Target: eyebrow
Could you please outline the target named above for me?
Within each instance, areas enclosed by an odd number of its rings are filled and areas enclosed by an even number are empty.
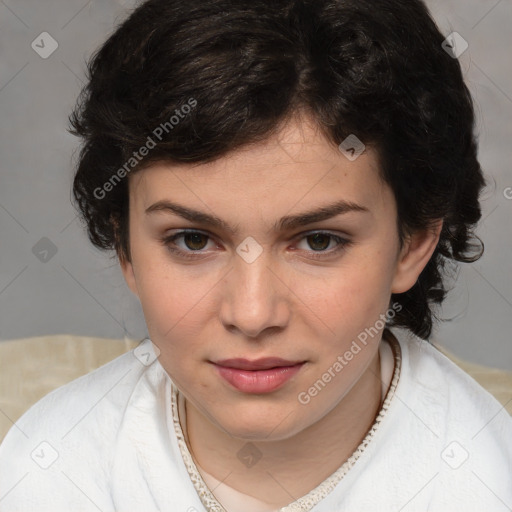
[[[274,231],[280,231],[295,229],[294,228],[329,219],[338,215],[350,212],[371,212],[368,208],[353,202],[340,200],[333,203],[322,206],[318,208],[295,215],[282,217],[279,221],[274,224]],[[167,200],[161,200],[151,205],[145,210],[145,214],[150,214],[156,212],[167,212],[175,214],[185,219],[193,222],[202,223],[213,227],[222,229],[234,235],[237,233],[237,228],[232,228],[223,220],[216,216],[192,209]]]

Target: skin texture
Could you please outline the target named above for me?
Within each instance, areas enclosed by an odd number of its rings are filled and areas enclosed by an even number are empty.
[[[388,310],[391,293],[402,293],[412,287],[435,249],[442,224],[440,220],[434,229],[409,236],[400,251],[396,222],[396,205],[392,190],[379,178],[376,154],[369,148],[353,162],[327,141],[311,119],[295,116],[265,142],[243,148],[212,163],[178,165],[166,163],[156,164],[130,176],[130,238],[131,262],[120,260],[127,285],[140,299],[151,339],[160,350],[159,361],[185,397],[190,448],[199,465],[231,487],[281,507],[313,489],[345,462],[369,430],[381,406],[379,346],[382,330],[307,404],[299,403],[298,394],[309,389],[349,348],[353,340]],[[255,358],[273,356],[306,363],[298,373],[276,392],[253,395],[238,391],[220,377],[210,361],[234,357]],[[329,219],[281,232],[272,227],[284,215],[295,215],[342,199],[365,206],[370,212],[348,212]],[[190,221],[164,210],[145,215],[145,208],[163,199],[219,217],[238,232]],[[170,252],[159,239],[189,227],[209,236],[175,239],[177,248],[200,255],[191,261]],[[256,240],[263,252],[250,264],[235,251],[248,236]],[[250,441],[261,452],[261,460],[247,468],[236,453]],[[336,253],[337,242],[327,235],[314,240],[311,233],[322,229],[351,242]]]

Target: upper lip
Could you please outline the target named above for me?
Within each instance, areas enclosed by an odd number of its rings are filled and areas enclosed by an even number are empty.
[[[286,367],[300,364],[304,361],[292,361],[274,357],[265,357],[254,360],[250,360],[242,358],[223,359],[213,363],[220,366],[244,370],[260,370],[269,369],[277,367]]]

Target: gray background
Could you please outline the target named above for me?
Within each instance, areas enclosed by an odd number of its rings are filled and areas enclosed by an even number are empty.
[[[143,338],[147,332],[140,304],[125,284],[117,262],[90,244],[70,202],[70,190],[79,141],[66,132],[67,119],[82,85],[86,60],[136,3],[128,0],[0,0],[0,340],[52,334],[69,334],[115,338]],[[443,34],[458,31],[470,46],[459,58],[468,84],[476,102],[481,162],[489,181],[483,197],[483,220],[476,232],[486,243],[486,253],[477,263],[461,265],[456,284],[442,310],[443,316],[451,319],[436,330],[434,340],[464,359],[512,370],[512,324],[511,219],[512,207],[511,140],[512,87],[510,49],[512,45],[512,5],[510,0],[439,0],[427,2]],[[43,32],[48,32],[58,43],[58,49],[44,60],[30,45]],[[51,251],[45,256],[38,249],[42,248]]]

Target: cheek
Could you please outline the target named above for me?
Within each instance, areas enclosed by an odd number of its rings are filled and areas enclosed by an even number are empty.
[[[200,311],[201,300],[205,294],[206,280],[197,278],[197,274],[194,274],[192,267],[180,266],[172,262],[170,256],[164,247],[154,241],[146,240],[146,243],[141,243],[142,237],[134,249],[134,259],[137,263],[136,274],[139,296],[148,328],[157,339],[166,339],[189,321]]]
[[[214,294],[207,292],[213,289],[215,283],[195,276],[185,269],[172,265],[167,262],[153,258],[153,262],[147,260],[138,276],[139,286],[139,295],[150,338],[160,350],[160,362],[176,383],[185,382],[194,374],[195,355],[203,348],[205,336],[204,330],[213,307],[212,300]]]
[[[323,346],[329,351],[341,349],[340,345],[348,344],[366,329],[374,325],[388,308],[390,295],[390,287],[392,276],[392,267],[390,254],[379,254],[366,251],[367,256],[359,255],[342,267],[340,267],[327,278],[320,280],[305,280],[296,295],[302,298],[312,322],[317,323],[319,335],[325,339],[333,342]],[[325,338],[321,333],[328,334]]]
[[[208,299],[203,288],[204,284],[199,283],[196,287],[193,281],[183,278],[164,276],[160,279],[155,275],[146,281],[141,294],[141,299],[148,328],[153,337],[161,343],[167,344],[178,339],[192,340],[192,345],[205,321],[206,309],[208,305]]]
[[[353,260],[336,269],[327,277],[321,280],[309,279],[304,280],[301,287],[301,296],[306,298],[305,302],[316,312],[331,315],[341,320],[340,315],[346,316],[350,314],[364,315],[375,310],[375,304],[380,304],[387,295],[389,290],[391,279],[391,269],[385,258],[376,258],[354,255]]]

